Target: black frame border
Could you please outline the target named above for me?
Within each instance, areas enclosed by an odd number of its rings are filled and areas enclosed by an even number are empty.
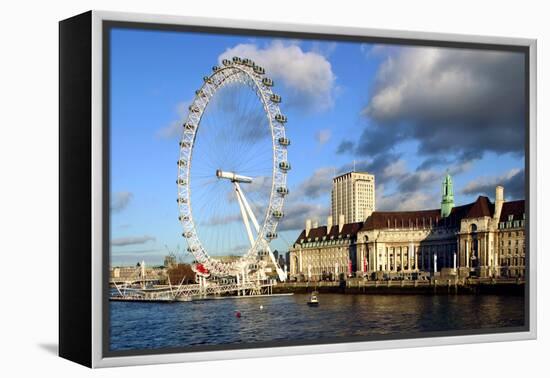
[[[91,267],[92,247],[91,229],[92,225],[92,137],[92,101],[91,97],[92,79],[92,12],[90,11],[59,22],[59,263],[59,356],[86,366],[92,367],[92,271]]]

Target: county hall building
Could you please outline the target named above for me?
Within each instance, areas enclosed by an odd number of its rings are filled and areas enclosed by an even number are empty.
[[[375,181],[372,175],[349,175],[338,176],[333,181],[333,193],[336,186],[347,188],[331,198],[341,198],[342,192],[347,196],[348,201],[339,201],[345,208],[340,211],[338,203],[332,203],[332,216],[328,217],[326,226],[311,227],[311,220],[306,221],[306,226],[289,251],[290,279],[320,280],[329,277],[337,277],[354,275],[372,278],[412,277],[420,275],[445,275],[463,277],[522,277],[525,273],[525,200],[504,202],[504,188],[500,186],[495,187],[495,202],[484,196],[479,196],[475,202],[459,206],[454,205],[453,185],[451,175],[446,175],[442,184],[442,197],[440,209],[409,211],[375,211],[373,201],[358,201],[353,199],[374,198],[374,188],[362,182],[356,188],[364,188],[369,193],[354,193],[349,188],[358,177]],[[364,221],[345,223],[346,214],[369,214]],[[349,204],[354,202],[363,206],[359,209],[352,209]],[[336,213],[339,217],[333,222]]]

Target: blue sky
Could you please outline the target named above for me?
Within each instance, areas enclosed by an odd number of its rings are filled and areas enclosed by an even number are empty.
[[[132,264],[144,258],[149,264],[160,264],[167,250],[186,249],[178,219],[176,178],[181,126],[195,92],[202,84],[202,79],[222,57],[248,56],[266,68],[266,74],[275,80],[275,92],[283,96],[282,111],[288,116],[287,135],[293,142],[288,151],[292,169],[288,176],[291,193],[287,201],[279,239],[272,246],[285,252],[298,234],[306,218],[313,218],[324,224],[328,214],[331,178],[336,173],[351,169],[354,161],[357,169],[376,173],[377,208],[383,210],[403,210],[439,207],[440,181],[447,170],[453,174],[456,204],[468,203],[483,194],[493,198],[495,184],[504,184],[507,199],[523,198],[524,155],[523,92],[523,60],[520,54],[454,49],[405,47],[342,42],[292,40],[192,33],[114,29],[111,33],[111,247],[113,264]]]

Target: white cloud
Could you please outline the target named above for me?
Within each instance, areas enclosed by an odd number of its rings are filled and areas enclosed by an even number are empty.
[[[176,138],[181,136],[182,129],[182,125],[186,118],[188,114],[188,108],[193,101],[182,101],[176,105],[176,113],[178,118],[174,120],[164,127],[158,130],[156,134],[158,138],[167,139]]]
[[[524,146],[524,62],[521,54],[511,52],[422,47],[403,47],[398,50],[385,50],[386,58],[379,66],[369,101],[363,112],[369,119],[369,125],[364,131],[363,138],[359,139],[358,153],[371,156],[381,153],[406,140],[417,140],[419,154],[427,156],[455,156],[463,160],[482,157],[484,152],[491,151],[499,154],[510,152],[522,154]]]
[[[251,59],[266,69],[266,74],[274,78],[276,91],[278,79],[287,88],[290,97],[286,103],[307,110],[324,110],[332,106],[336,79],[330,62],[320,53],[312,51],[305,51],[297,44],[286,44],[281,41],[274,41],[263,49],[255,44],[240,44],[228,49],[220,55],[219,60],[230,59],[234,56],[245,57]]]
[[[335,51],[336,50],[338,45],[337,42],[323,42],[313,41],[312,44],[312,51],[318,53],[323,56],[328,57],[332,56]]]
[[[484,194],[493,197],[495,192],[496,185],[502,185],[506,188],[508,188],[512,198],[521,198],[524,194],[524,170],[519,168],[514,168],[498,176],[487,176],[479,177],[467,183],[461,191],[461,193],[477,195]]]
[[[116,192],[112,194],[110,208],[112,212],[119,212],[123,210],[127,207],[131,200],[133,196],[134,195],[130,192],[126,191],[121,191],[123,192]]]
[[[320,225],[325,225],[327,216],[329,215],[330,210],[328,206],[324,206],[317,204],[304,203],[291,201],[285,205],[285,215],[279,223],[278,231],[297,230],[302,230],[305,226],[306,219],[317,220]]]
[[[148,241],[152,241],[156,240],[155,237],[145,235],[143,236],[134,236],[124,237],[113,239],[111,241],[111,245],[114,246],[122,246],[133,245],[144,244],[148,242]]]
[[[398,179],[403,177],[407,175],[408,171],[406,163],[403,159],[399,159],[399,160],[392,162],[383,168],[383,172],[382,174],[384,178],[388,179]]]
[[[293,197],[301,199],[304,197],[315,199],[330,193],[332,186],[332,180],[335,171],[333,167],[324,167],[318,169],[309,177],[302,182],[298,187],[295,193],[291,193]]]
[[[322,145],[326,144],[330,139],[331,137],[331,130],[329,129],[323,129],[316,132],[316,139],[319,144]]]
[[[366,43],[362,43],[359,47],[362,54],[367,58],[383,57],[398,50],[400,47],[395,45],[375,44]]]
[[[377,185],[376,192],[376,210],[383,211],[406,211],[430,209],[436,208],[439,204],[437,195],[428,191],[417,191],[405,193],[403,192],[398,192],[387,195],[384,194],[384,185]]]
[[[236,214],[232,214],[220,216],[214,216],[207,220],[205,224],[205,225],[210,226],[216,226],[223,225],[235,222],[242,221],[242,217],[241,214],[234,213]]]

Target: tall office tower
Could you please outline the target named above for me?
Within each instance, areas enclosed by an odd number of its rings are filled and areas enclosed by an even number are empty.
[[[375,176],[365,172],[349,172],[333,178],[332,197],[331,205],[332,213],[332,217],[334,224],[360,222],[366,220],[375,210]]]

